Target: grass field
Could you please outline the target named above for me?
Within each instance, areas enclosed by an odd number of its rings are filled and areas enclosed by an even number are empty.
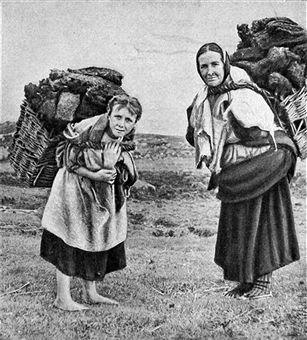
[[[1,262],[2,266],[0,299],[1,311],[0,339],[28,340],[63,339],[237,339],[306,339],[306,291],[306,238],[305,163],[300,162],[292,186],[294,212],[302,259],[275,272],[273,278],[273,298],[249,302],[225,297],[224,293],[233,283],[224,281],[222,271],[213,263],[219,208],[219,202],[213,193],[206,191],[208,174],[194,171],[192,158],[182,158],[137,160],[141,178],[156,186],[156,192],[134,191],[128,203],[129,231],[126,244],[128,265],[124,270],[107,275],[104,282],[98,284],[99,291],[109,297],[117,299],[121,304],[117,307],[102,305],[92,305],[90,310],[76,313],[65,312],[54,308],[52,304],[55,296],[55,269],[39,257],[40,237],[40,216],[50,189],[25,188],[15,179],[7,165],[3,164],[1,182]],[[79,302],[81,283],[77,278],[72,280],[72,295]]]

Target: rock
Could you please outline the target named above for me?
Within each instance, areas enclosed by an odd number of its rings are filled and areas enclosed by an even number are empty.
[[[303,63],[306,64],[307,64],[307,43],[303,43],[305,44],[300,44],[295,46],[292,50],[294,53],[300,56]]]
[[[66,71],[55,69],[50,70],[49,77],[40,81],[38,86],[31,83],[25,86],[24,90],[26,99],[29,105],[47,130],[54,132],[56,127],[57,133],[64,128],[63,122],[67,123],[73,121],[78,121],[106,112],[108,102],[114,95],[123,94],[126,92],[120,87],[123,76],[118,72],[109,68],[88,67],[76,70],[69,69]]]
[[[88,67],[75,70],[71,69],[68,69],[69,72],[79,73],[82,74],[87,75],[104,78],[105,79],[110,81],[120,86],[122,84],[122,80],[123,76],[122,74],[114,70],[108,68],[96,67],[91,66],[93,67]]]
[[[68,92],[62,92],[60,96],[59,101],[57,106],[55,118],[63,121],[67,121],[70,122],[74,120],[75,112],[80,103],[80,96],[79,94],[75,94]]]
[[[257,61],[265,57],[267,53],[268,52],[255,47],[246,47],[248,48],[243,48],[239,49],[233,53],[230,57],[231,62],[239,61],[242,60],[253,61]]]
[[[237,31],[238,35],[241,39],[241,41],[238,45],[237,47],[238,49],[252,47],[252,37],[253,39],[252,33],[249,28],[247,24],[243,24],[241,25],[237,25]]]
[[[50,70],[49,79],[53,81],[60,78],[64,77],[65,73],[65,71],[63,70],[56,69],[52,69]]]
[[[288,18],[276,17],[274,18],[266,18],[259,20],[253,21],[251,29],[249,32],[248,39],[251,40],[251,46],[258,47],[262,49],[267,50],[274,46],[292,47],[307,42],[307,38],[306,31],[296,23]]]
[[[274,72],[269,75],[268,80],[268,85],[269,89],[273,92],[275,97],[279,99],[281,101],[285,99],[285,97],[289,95],[294,93],[294,90],[292,85],[290,81],[285,77],[279,73],[278,72]]]
[[[139,190],[143,190],[147,191],[152,192],[156,191],[156,187],[153,185],[145,181],[141,180],[137,180],[135,184],[133,185],[133,189],[138,191]]]
[[[99,107],[90,102],[88,98],[85,96],[82,98],[81,105],[79,105],[75,113],[75,119],[78,121],[83,119],[92,117],[99,114],[105,113],[107,109],[107,106],[101,107],[102,106]]]
[[[303,87],[305,82],[304,72],[305,70],[305,66],[304,64],[300,64],[296,61],[293,61],[288,68],[286,72],[286,75],[287,77],[291,82],[297,90]]]
[[[56,115],[56,108],[57,110],[56,99],[54,98],[52,99],[48,99],[43,102],[40,107],[38,111],[38,117],[43,121],[52,121]]]
[[[300,60],[300,57],[293,53],[287,48],[281,47],[272,47],[269,51],[266,57],[257,62],[243,61],[234,62],[233,65],[243,68],[252,78],[259,86],[266,88],[268,76],[274,72],[285,73],[291,62]]]
[[[8,159],[9,153],[8,149],[6,147],[2,146],[0,146],[0,161],[3,161]]]

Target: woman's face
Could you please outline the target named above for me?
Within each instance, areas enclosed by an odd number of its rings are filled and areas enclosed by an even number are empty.
[[[199,71],[200,69],[201,76],[204,81],[208,86],[215,87],[219,85],[223,82],[225,72],[224,69],[224,65],[221,56],[218,52],[211,51],[207,51],[199,56],[198,59]]]
[[[113,138],[118,138],[123,137],[130,133],[135,126],[136,124],[136,115],[132,114],[131,113],[126,107],[121,107],[118,105],[114,105],[113,109],[109,115],[109,129]]]

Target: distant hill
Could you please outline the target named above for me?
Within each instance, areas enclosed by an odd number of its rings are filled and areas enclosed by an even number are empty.
[[[0,123],[0,134],[7,134],[11,133],[15,131],[16,124],[15,122],[7,121],[3,123]]]
[[[188,144],[183,136],[171,136],[167,135],[153,134],[137,133],[135,139],[137,147],[135,153],[134,151],[134,156],[137,160],[138,158],[153,159],[161,159],[169,157],[179,158],[183,158],[191,156],[192,151],[192,147]],[[7,149],[12,141],[13,135],[16,127],[16,123],[7,121],[8,122],[0,123],[0,156],[0,160],[6,160],[8,155]]]

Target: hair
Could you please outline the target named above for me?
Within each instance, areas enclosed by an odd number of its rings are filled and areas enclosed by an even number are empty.
[[[217,43],[211,42],[212,43],[207,43],[201,46],[196,55],[196,60],[197,70],[200,75],[201,76],[198,59],[200,55],[204,54],[205,52],[212,51],[220,54],[222,62],[223,62],[224,66],[224,76],[223,83],[228,76],[230,72],[230,62],[229,58],[228,53],[223,51],[223,50]]]
[[[112,99],[108,102],[107,113],[109,115],[110,115],[112,111],[114,106],[117,105],[121,108],[127,108],[128,110],[131,114],[136,116],[136,122],[141,118],[142,114],[142,107],[137,98],[129,96],[130,95],[124,94],[119,94],[121,95],[116,95],[112,97]]]
[[[224,53],[221,47],[217,44],[212,42],[213,43],[207,43],[200,47],[200,48],[197,53],[196,59],[198,60],[198,57],[204,53],[210,51],[216,52],[220,54],[221,56],[222,62],[224,59]]]

